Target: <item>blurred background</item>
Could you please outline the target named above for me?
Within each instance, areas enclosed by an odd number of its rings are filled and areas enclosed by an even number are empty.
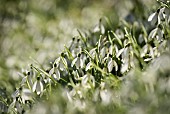
[[[147,20],[148,13],[144,12],[147,14],[141,14],[137,12],[142,12],[143,9],[148,10],[148,12],[152,12],[151,9],[154,9],[151,4],[155,4],[153,0],[0,0],[0,89],[9,89],[7,90],[10,94],[16,86],[17,87],[20,78],[18,74],[23,69],[27,68],[30,64],[36,61],[41,65],[45,67],[51,60],[55,59],[62,49],[64,49],[64,45],[68,45],[72,38],[73,37],[78,35],[77,29],[84,31],[93,30],[95,26],[99,23],[100,18],[108,17],[114,25],[122,18],[123,19],[132,20],[137,18],[141,18]],[[147,17],[141,17],[141,15],[145,15]],[[134,17],[131,13],[136,14]]]

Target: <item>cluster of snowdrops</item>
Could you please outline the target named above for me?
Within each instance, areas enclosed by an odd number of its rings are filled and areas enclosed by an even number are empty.
[[[170,104],[168,101],[170,94],[170,71],[170,57],[169,48],[170,38],[169,40],[170,32],[169,26],[170,20],[170,2],[163,2],[159,1],[160,7],[148,17],[148,26],[146,26],[142,23],[137,21],[129,23],[124,20],[120,20],[119,26],[113,30],[106,26],[108,22],[107,18],[101,18],[98,25],[91,31],[82,32],[78,30],[79,36],[74,37],[70,43],[70,45],[65,47],[61,54],[59,54],[58,58],[51,62],[48,69],[45,69],[35,63],[31,64],[29,69],[23,70],[23,72],[18,74],[22,77],[21,82],[12,95],[12,103],[1,108],[2,112],[17,114],[28,113],[40,113],[44,114],[51,113],[49,114],[64,113],[68,114],[83,113],[93,114],[112,113],[122,114],[127,113],[136,113],[140,112],[141,114],[146,113],[166,113],[170,112],[169,108]]]

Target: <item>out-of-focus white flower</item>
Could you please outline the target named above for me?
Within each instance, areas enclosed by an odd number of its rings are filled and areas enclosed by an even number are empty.
[[[21,104],[22,103],[21,98],[22,97],[18,97],[14,98],[12,103],[9,105],[8,112],[9,113],[13,111],[12,109],[13,109],[20,114],[22,114],[23,108]]]
[[[21,92],[20,93],[20,89],[18,89],[13,93],[11,94],[13,95],[11,95],[13,99],[19,96]]]
[[[161,22],[162,21],[168,20],[169,14],[170,12],[168,11],[170,10],[165,7],[164,7],[160,9],[159,9],[155,12],[150,15],[148,19],[149,23],[150,21],[152,25],[159,25]]]
[[[88,73],[82,77],[82,79],[81,83],[83,87],[88,88],[95,87],[95,81],[94,76],[92,76],[92,75]]]
[[[111,101],[111,96],[112,96],[110,91],[106,90],[101,90],[100,92],[100,96],[102,100],[102,102],[104,105],[108,105]]]
[[[101,20],[100,18],[99,24],[95,26],[94,30],[92,31],[95,32],[101,32],[101,34],[104,34],[105,33],[105,29],[103,23],[102,25]]]
[[[32,100],[32,91],[31,93],[30,89],[26,89],[24,88],[21,93],[22,102],[25,104],[25,101],[28,100]]]
[[[37,95],[40,95],[43,91],[43,85],[40,79],[40,77],[37,77],[37,79],[34,84],[32,88],[32,91],[35,92],[36,90]]]
[[[105,57],[107,48],[104,46],[100,51],[100,56],[102,60],[104,57]]]
[[[151,22],[152,25],[155,25],[160,24],[160,16],[159,15],[160,9],[157,10],[157,11],[153,13],[149,16],[148,21]]]
[[[122,74],[126,72],[127,70],[128,72],[129,62],[126,60],[121,66],[121,72]]]
[[[170,13],[168,8],[164,7],[160,9],[159,18],[160,16],[161,21],[164,21],[168,19],[169,13]]]
[[[89,51],[89,52],[93,60],[95,58],[97,54],[96,49],[97,48],[94,48]]]
[[[164,33],[162,29],[161,31],[161,27],[159,25],[158,27],[152,30],[149,35],[149,38],[155,38],[159,41],[162,41]]]

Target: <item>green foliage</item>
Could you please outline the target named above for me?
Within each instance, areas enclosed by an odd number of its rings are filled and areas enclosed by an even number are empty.
[[[170,94],[170,64],[170,49],[169,45],[170,41],[169,37],[170,33],[169,29],[170,27],[170,6],[169,1],[164,2],[162,1],[158,1],[158,6],[155,2],[157,8],[149,17],[146,3],[138,0],[134,0],[129,15],[127,15],[125,19],[118,18],[114,23],[109,17],[102,17],[94,28],[88,31],[77,30],[79,35],[73,37],[69,45],[65,46],[63,45],[64,48],[56,59],[47,64],[43,59],[41,64],[36,60],[25,70],[17,74],[22,78],[20,82],[16,84],[14,92],[10,95],[4,88],[0,88],[0,107],[2,112],[13,114],[17,113],[21,114],[23,113],[30,114],[34,113],[53,114],[59,113],[70,114],[101,114],[106,113],[110,114],[114,113],[119,114],[130,113],[128,114],[135,113],[147,114],[154,113],[158,114],[161,113],[170,113],[169,109],[170,103],[168,102]],[[43,17],[40,21],[44,21],[49,18],[51,14],[46,14],[49,16],[43,16],[37,9],[31,8],[37,12],[39,12],[37,16]],[[49,34],[44,27],[48,25],[42,25],[40,31],[36,31],[37,34],[41,32],[45,36]],[[90,4],[90,1],[86,0],[80,7],[85,7],[84,5]],[[56,1],[56,4],[63,4],[63,1]],[[32,38],[29,42],[37,44]],[[69,7],[64,6],[64,10],[67,11]],[[10,83],[13,83],[3,80],[1,85],[4,86],[3,81]],[[135,8],[133,5],[140,6]],[[3,67],[7,67],[4,64]],[[118,16],[119,14],[114,13]]]

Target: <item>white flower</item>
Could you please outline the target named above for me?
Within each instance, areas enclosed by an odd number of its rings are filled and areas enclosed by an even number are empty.
[[[110,45],[109,50],[109,54],[112,55],[113,55],[114,46],[112,45]]]
[[[160,9],[159,18],[160,16],[161,21],[167,20],[170,12],[169,13],[169,9],[165,7],[164,7]]]
[[[53,67],[49,72],[49,73],[55,80],[59,80],[60,78],[60,72],[56,63],[54,63]]]
[[[62,72],[63,71],[67,65],[67,62],[65,58],[61,56],[55,60],[56,66],[55,67],[59,68]],[[61,55],[62,55],[62,54],[61,53]],[[54,67],[55,66],[53,66],[53,67]]]
[[[126,73],[124,72],[128,71],[129,64],[127,60],[126,62],[121,65],[121,73]]]
[[[105,33],[105,29],[102,23],[101,24],[101,20],[100,18],[99,24],[95,26],[94,30],[92,31],[95,32],[101,32],[101,34],[104,34]]]
[[[73,71],[72,73],[74,76],[75,81],[76,80],[79,80],[80,79],[78,71],[76,70],[77,71]]]
[[[119,70],[118,69],[118,66],[116,62],[110,57],[109,56],[108,63],[108,67],[107,65],[108,69],[108,72],[111,72],[113,68],[114,67],[115,67],[115,71]]]
[[[89,51],[89,52],[93,60],[95,58],[97,54],[96,49],[97,48],[94,48]]]
[[[72,68],[75,64],[76,68],[83,68],[84,64],[83,60],[80,56],[82,55],[80,53],[72,62],[71,66]]]
[[[32,88],[32,91],[35,92],[36,90],[37,95],[40,95],[43,91],[43,85],[41,81],[40,82],[40,77],[37,77],[37,79],[34,84]]]
[[[160,24],[160,16],[159,15],[160,9],[158,9],[157,12],[152,13],[149,17],[148,19],[149,23],[150,21],[152,25],[155,25]]]
[[[159,41],[162,41],[164,33],[162,29],[161,31],[161,27],[159,25],[158,27],[152,30],[149,35],[149,38],[155,38]]]
[[[20,94],[20,90],[18,88],[11,96],[13,97],[11,98],[15,98],[19,96]]]
[[[11,109],[15,109],[15,111],[19,112],[21,114],[23,110],[23,108],[21,104],[21,98],[19,97],[15,97],[17,98],[14,98],[12,103],[9,105],[8,112],[9,113],[14,110]]]
[[[91,69],[92,64],[91,61],[86,65],[86,67],[85,71],[89,71],[87,70]]]
[[[106,54],[106,49],[108,49],[104,46],[100,51],[100,56],[102,60],[104,58]]]
[[[22,102],[25,104],[25,101],[28,100],[32,100],[32,92],[28,89],[23,89],[21,93]]]
[[[92,77],[92,75],[88,73],[89,74],[84,75],[82,78],[82,82],[81,83],[83,87],[88,88],[95,87],[95,80],[93,75]]]
[[[104,105],[108,105],[111,101],[112,96],[110,91],[106,90],[101,90],[100,92],[100,96],[102,100],[102,102]]]
[[[60,72],[57,68],[54,73],[53,72],[52,76],[55,80],[59,80],[60,78]]]
[[[126,48],[123,48],[119,50],[116,52],[116,57],[119,58],[119,57],[123,52],[125,49]]]

